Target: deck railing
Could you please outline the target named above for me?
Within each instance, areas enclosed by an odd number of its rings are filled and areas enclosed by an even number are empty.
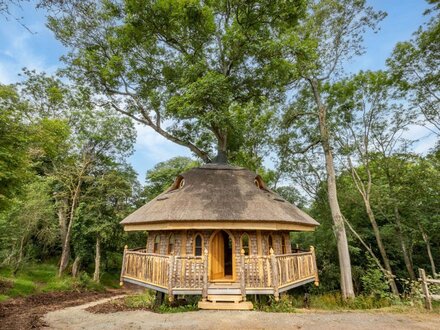
[[[272,288],[272,272],[270,260],[270,256],[244,256],[244,266],[245,288]]]
[[[163,288],[167,288],[169,280],[169,260],[168,256],[149,253],[126,250],[125,249],[124,254],[123,269],[122,267],[121,277],[132,279]]]
[[[208,289],[208,253],[206,249],[203,256],[186,256],[162,255],[129,250],[125,248],[121,273],[121,282],[125,281],[137,283],[142,283],[146,286],[167,293],[171,296],[177,292],[200,292],[205,299]],[[244,251],[242,251],[240,263],[237,272],[243,297],[250,293],[269,293],[274,294],[277,300],[279,293],[301,284],[313,281],[317,284],[318,279],[315,254],[312,246],[309,252],[304,252],[280,255],[274,255],[273,250],[269,256],[244,256]]]
[[[204,282],[203,278],[205,270],[204,261],[203,257],[198,256],[176,256],[174,261],[173,284],[173,288],[198,289],[202,290]]]
[[[315,280],[317,272],[315,261],[315,257],[313,251],[308,252],[303,252],[299,253],[291,254],[280,255],[276,256],[279,278],[279,287],[287,286],[302,280],[312,278]]]

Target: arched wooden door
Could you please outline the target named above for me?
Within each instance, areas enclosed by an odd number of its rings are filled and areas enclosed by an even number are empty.
[[[228,233],[223,230],[216,232],[210,241],[210,281],[232,281],[234,277],[233,247],[233,243],[232,239]]]

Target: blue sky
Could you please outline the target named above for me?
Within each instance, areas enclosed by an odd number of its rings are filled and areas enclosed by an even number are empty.
[[[23,67],[53,73],[62,65],[58,59],[65,51],[61,44],[55,39],[51,31],[45,27],[45,13],[41,10],[35,10],[32,2],[25,3],[22,8],[13,8],[13,14],[17,17],[23,17],[22,21],[33,33],[29,32],[13,19],[6,19],[0,16],[0,83],[5,84],[13,83],[21,80],[18,75]],[[368,33],[365,37],[366,53],[360,57],[356,58],[346,65],[346,70],[353,73],[359,70],[375,70],[384,68],[386,59],[391,53],[394,46],[397,42],[409,39],[411,35],[427,19],[422,15],[428,4],[423,0],[372,0],[368,2],[376,9],[385,11],[389,14],[381,24],[381,30],[378,34]],[[157,163],[175,156],[191,156],[188,150],[168,141],[147,127],[137,126],[138,136],[134,153],[129,160],[139,175],[139,179],[143,183],[145,176],[145,172]],[[423,128],[414,126],[406,133],[406,137],[421,139],[415,146],[415,151],[424,152],[434,145],[435,141],[434,137],[429,135],[429,131]],[[270,167],[271,161],[267,160],[266,164]]]

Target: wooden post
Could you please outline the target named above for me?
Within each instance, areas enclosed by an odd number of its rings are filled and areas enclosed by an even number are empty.
[[[171,252],[171,254],[169,258],[169,263],[168,282],[168,299],[171,303],[172,302],[174,301],[173,288],[173,284],[174,266],[174,262],[175,258],[174,256],[174,252]]]
[[[279,301],[279,287],[278,289],[279,283],[279,278],[277,262],[276,257],[275,257],[273,248],[270,248],[270,254],[272,273],[272,279],[274,290],[274,295],[275,301]]]
[[[208,249],[206,248],[204,249],[203,262],[204,266],[203,281],[202,297],[202,301],[205,302],[207,300],[208,294]]]
[[[318,270],[316,261],[316,257],[315,250],[314,246],[310,246],[310,250],[312,254],[312,259],[315,275],[315,279],[314,284],[315,286],[319,286],[319,281]]]
[[[244,249],[241,249],[240,254],[240,288],[243,302],[244,301],[246,301],[246,291],[245,272],[245,253]]]
[[[426,309],[431,310],[432,310],[431,296],[430,295],[426,277],[425,270],[420,268],[419,269],[419,273],[420,279],[422,286],[423,293],[425,297],[425,305]]]
[[[119,283],[121,287],[123,284],[123,277],[125,269],[126,257],[126,253],[128,249],[128,246],[126,245],[125,244],[124,248],[122,264],[121,269],[120,279],[120,283]]]

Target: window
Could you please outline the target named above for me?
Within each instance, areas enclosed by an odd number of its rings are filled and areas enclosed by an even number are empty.
[[[283,235],[282,238],[282,252],[283,254],[287,254],[289,250],[288,248],[290,244],[290,239],[285,235]]]
[[[249,237],[247,233],[244,233],[241,238],[241,249],[244,250],[244,255],[248,255],[250,254],[249,251]]]
[[[185,184],[185,180],[184,180],[183,176],[179,175],[175,180],[171,187],[169,188],[167,192],[172,192],[179,189],[183,188]]]
[[[199,234],[198,233],[195,237],[194,244],[194,255],[197,256],[202,256],[203,244],[203,240],[201,235]]]
[[[273,249],[273,238],[271,234],[269,234],[268,239],[268,248],[270,254],[270,249]]]
[[[168,254],[170,255],[174,253],[175,241],[175,237],[173,233],[169,235],[168,246]]]
[[[262,176],[257,175],[254,180],[254,185],[255,183],[256,187],[262,190],[269,191],[266,186],[264,182],[261,177]]]
[[[154,241],[153,253],[159,253],[160,243],[160,235],[156,235]]]

